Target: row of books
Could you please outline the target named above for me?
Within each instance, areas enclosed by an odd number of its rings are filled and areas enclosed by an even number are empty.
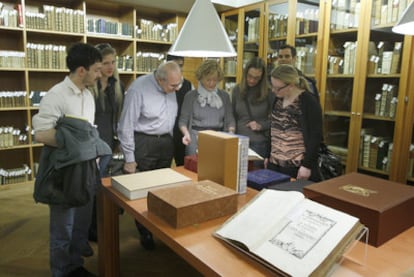
[[[117,69],[123,71],[133,71],[134,69],[134,64],[133,57],[129,55],[124,55],[120,56],[117,56],[116,59]]]
[[[25,107],[26,105],[26,95],[27,95],[26,91],[0,91],[0,108],[21,107]]]
[[[66,69],[66,45],[43,44],[27,43],[27,67],[31,68],[50,69]]]
[[[108,34],[117,36],[121,36],[132,37],[133,35],[133,27],[131,24],[122,22],[112,21],[100,18],[88,18],[87,21],[87,32],[90,33]]]
[[[247,17],[246,19],[248,26],[247,31],[247,35],[246,40],[250,42],[259,40],[260,36],[260,18],[258,17]]]
[[[156,23],[151,20],[143,19],[138,20],[137,33],[137,38],[149,40],[172,42],[177,38],[178,34],[178,27],[176,23],[162,24]]]
[[[373,25],[384,25],[397,22],[397,21],[401,16],[410,1],[408,0],[374,0],[373,3],[372,20]]]
[[[25,68],[25,53],[21,51],[14,51],[0,50],[0,67],[3,68]]]
[[[40,7],[26,6],[25,19],[27,28],[32,29],[56,31],[75,33],[85,33],[85,12],[81,10],[76,10],[63,7],[57,7],[49,5],[44,5]],[[143,19],[139,19],[136,29],[137,38],[160,41],[164,41],[171,42],[175,40],[178,34],[178,27],[176,23],[162,24],[156,23],[151,20]],[[100,18],[93,18],[91,17],[87,19],[86,31],[90,33],[101,33],[115,35],[132,37],[134,30],[133,24]],[[6,6],[0,1],[0,26],[16,27],[20,26],[21,8],[18,6]]]
[[[44,5],[39,8],[26,6],[27,11],[25,13],[25,17],[26,27],[32,29],[58,31],[76,33],[85,33],[84,19],[85,13],[81,10],[76,10],[63,7],[57,7],[49,5]]]
[[[238,22],[235,20],[231,20],[228,18],[227,17],[224,23],[224,26],[229,38],[232,43],[237,43],[238,26]]]
[[[285,36],[287,35],[287,30],[288,24],[287,26],[288,17],[287,15],[275,14],[270,14],[269,17],[269,21],[268,19],[269,26],[268,35],[269,39],[273,39]]]
[[[0,148],[6,148],[21,145],[27,144],[28,142],[28,137],[26,133],[19,129],[12,126],[0,126]]]
[[[35,107],[40,105],[40,101],[41,101],[44,95],[46,95],[47,91],[31,91],[29,95],[30,105]]]
[[[31,174],[31,170],[29,166],[25,164],[22,165],[22,166],[18,168],[8,169],[0,168],[0,185],[4,185],[18,183],[24,182],[29,180]]]
[[[331,12],[331,22],[330,27],[332,30],[336,30],[352,28],[357,28],[358,26],[360,15],[360,2],[355,0],[347,1],[341,0],[333,1],[333,4]]]
[[[355,70],[357,42],[347,41],[343,44],[343,49],[337,50],[338,54],[343,51],[343,56],[335,55],[330,55],[328,58],[328,74],[353,74]]]
[[[162,53],[144,52],[138,52],[136,56],[137,67],[137,71],[146,72],[151,72],[157,69],[158,66],[164,61],[165,57],[166,56]]]
[[[367,129],[363,129],[361,132],[361,141],[360,146],[361,150],[360,153],[360,164],[362,167],[375,169],[384,171],[389,173],[392,152],[393,146],[393,141],[389,138],[377,136],[372,134],[372,130]]]
[[[308,44],[308,45],[296,47],[297,51],[296,66],[299,69],[305,74],[314,74],[315,72],[315,63],[316,49],[315,45]]]
[[[224,71],[225,75],[236,75],[237,71],[237,60],[235,59],[225,59],[224,64]]]
[[[378,116],[388,117],[391,118],[395,118],[396,110],[398,101],[397,96],[397,86],[395,85],[384,83],[382,86],[381,93],[377,93],[375,96],[375,110],[374,114]]]
[[[382,41],[377,43],[371,41],[369,44],[369,49],[368,74],[394,74],[399,73],[400,69],[400,64],[402,48],[402,42],[394,42],[393,46],[390,42]]]
[[[296,15],[296,34],[298,35],[303,34],[314,33],[318,32],[319,13],[319,9],[318,8],[312,9],[309,8],[302,11],[298,11]]]
[[[18,11],[12,6],[6,6],[5,3],[1,2],[0,3],[0,26],[11,27],[18,27]]]

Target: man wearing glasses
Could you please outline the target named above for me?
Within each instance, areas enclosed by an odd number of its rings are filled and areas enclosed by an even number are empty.
[[[124,168],[124,172],[130,174],[139,171],[145,171],[170,167],[174,155],[173,129],[177,114],[177,102],[175,92],[181,85],[182,79],[182,74],[179,65],[173,61],[169,61],[160,65],[154,73],[142,76],[135,80],[130,86],[126,92],[125,99],[118,127],[118,136],[125,160]],[[136,222],[138,230],[141,236],[141,244],[146,249],[154,249],[154,242],[151,233],[142,225]]]

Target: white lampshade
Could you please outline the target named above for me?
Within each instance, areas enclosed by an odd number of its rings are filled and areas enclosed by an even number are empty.
[[[398,22],[392,29],[393,32],[408,35],[414,35],[414,2],[410,2],[412,3],[407,7],[402,16]]]
[[[196,0],[195,4],[192,7],[176,40],[168,52],[168,54],[189,57],[231,57],[237,55],[233,47],[213,5],[210,0]]]

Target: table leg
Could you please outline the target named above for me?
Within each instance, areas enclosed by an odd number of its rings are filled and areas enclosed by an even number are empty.
[[[98,246],[99,276],[103,277],[107,276],[111,277],[116,276],[120,276],[119,245],[119,208],[108,196],[102,187],[97,193],[98,237]]]

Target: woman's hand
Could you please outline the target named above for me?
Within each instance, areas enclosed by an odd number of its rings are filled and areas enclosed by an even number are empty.
[[[295,179],[309,179],[309,178],[311,174],[311,170],[303,166],[301,166],[298,171],[297,178]]]
[[[252,121],[248,122],[246,126],[252,130],[255,131],[260,131],[262,128],[262,126],[258,123],[255,121]]]
[[[189,145],[191,142],[191,137],[189,133],[185,134],[182,138],[182,143],[185,145]]]

